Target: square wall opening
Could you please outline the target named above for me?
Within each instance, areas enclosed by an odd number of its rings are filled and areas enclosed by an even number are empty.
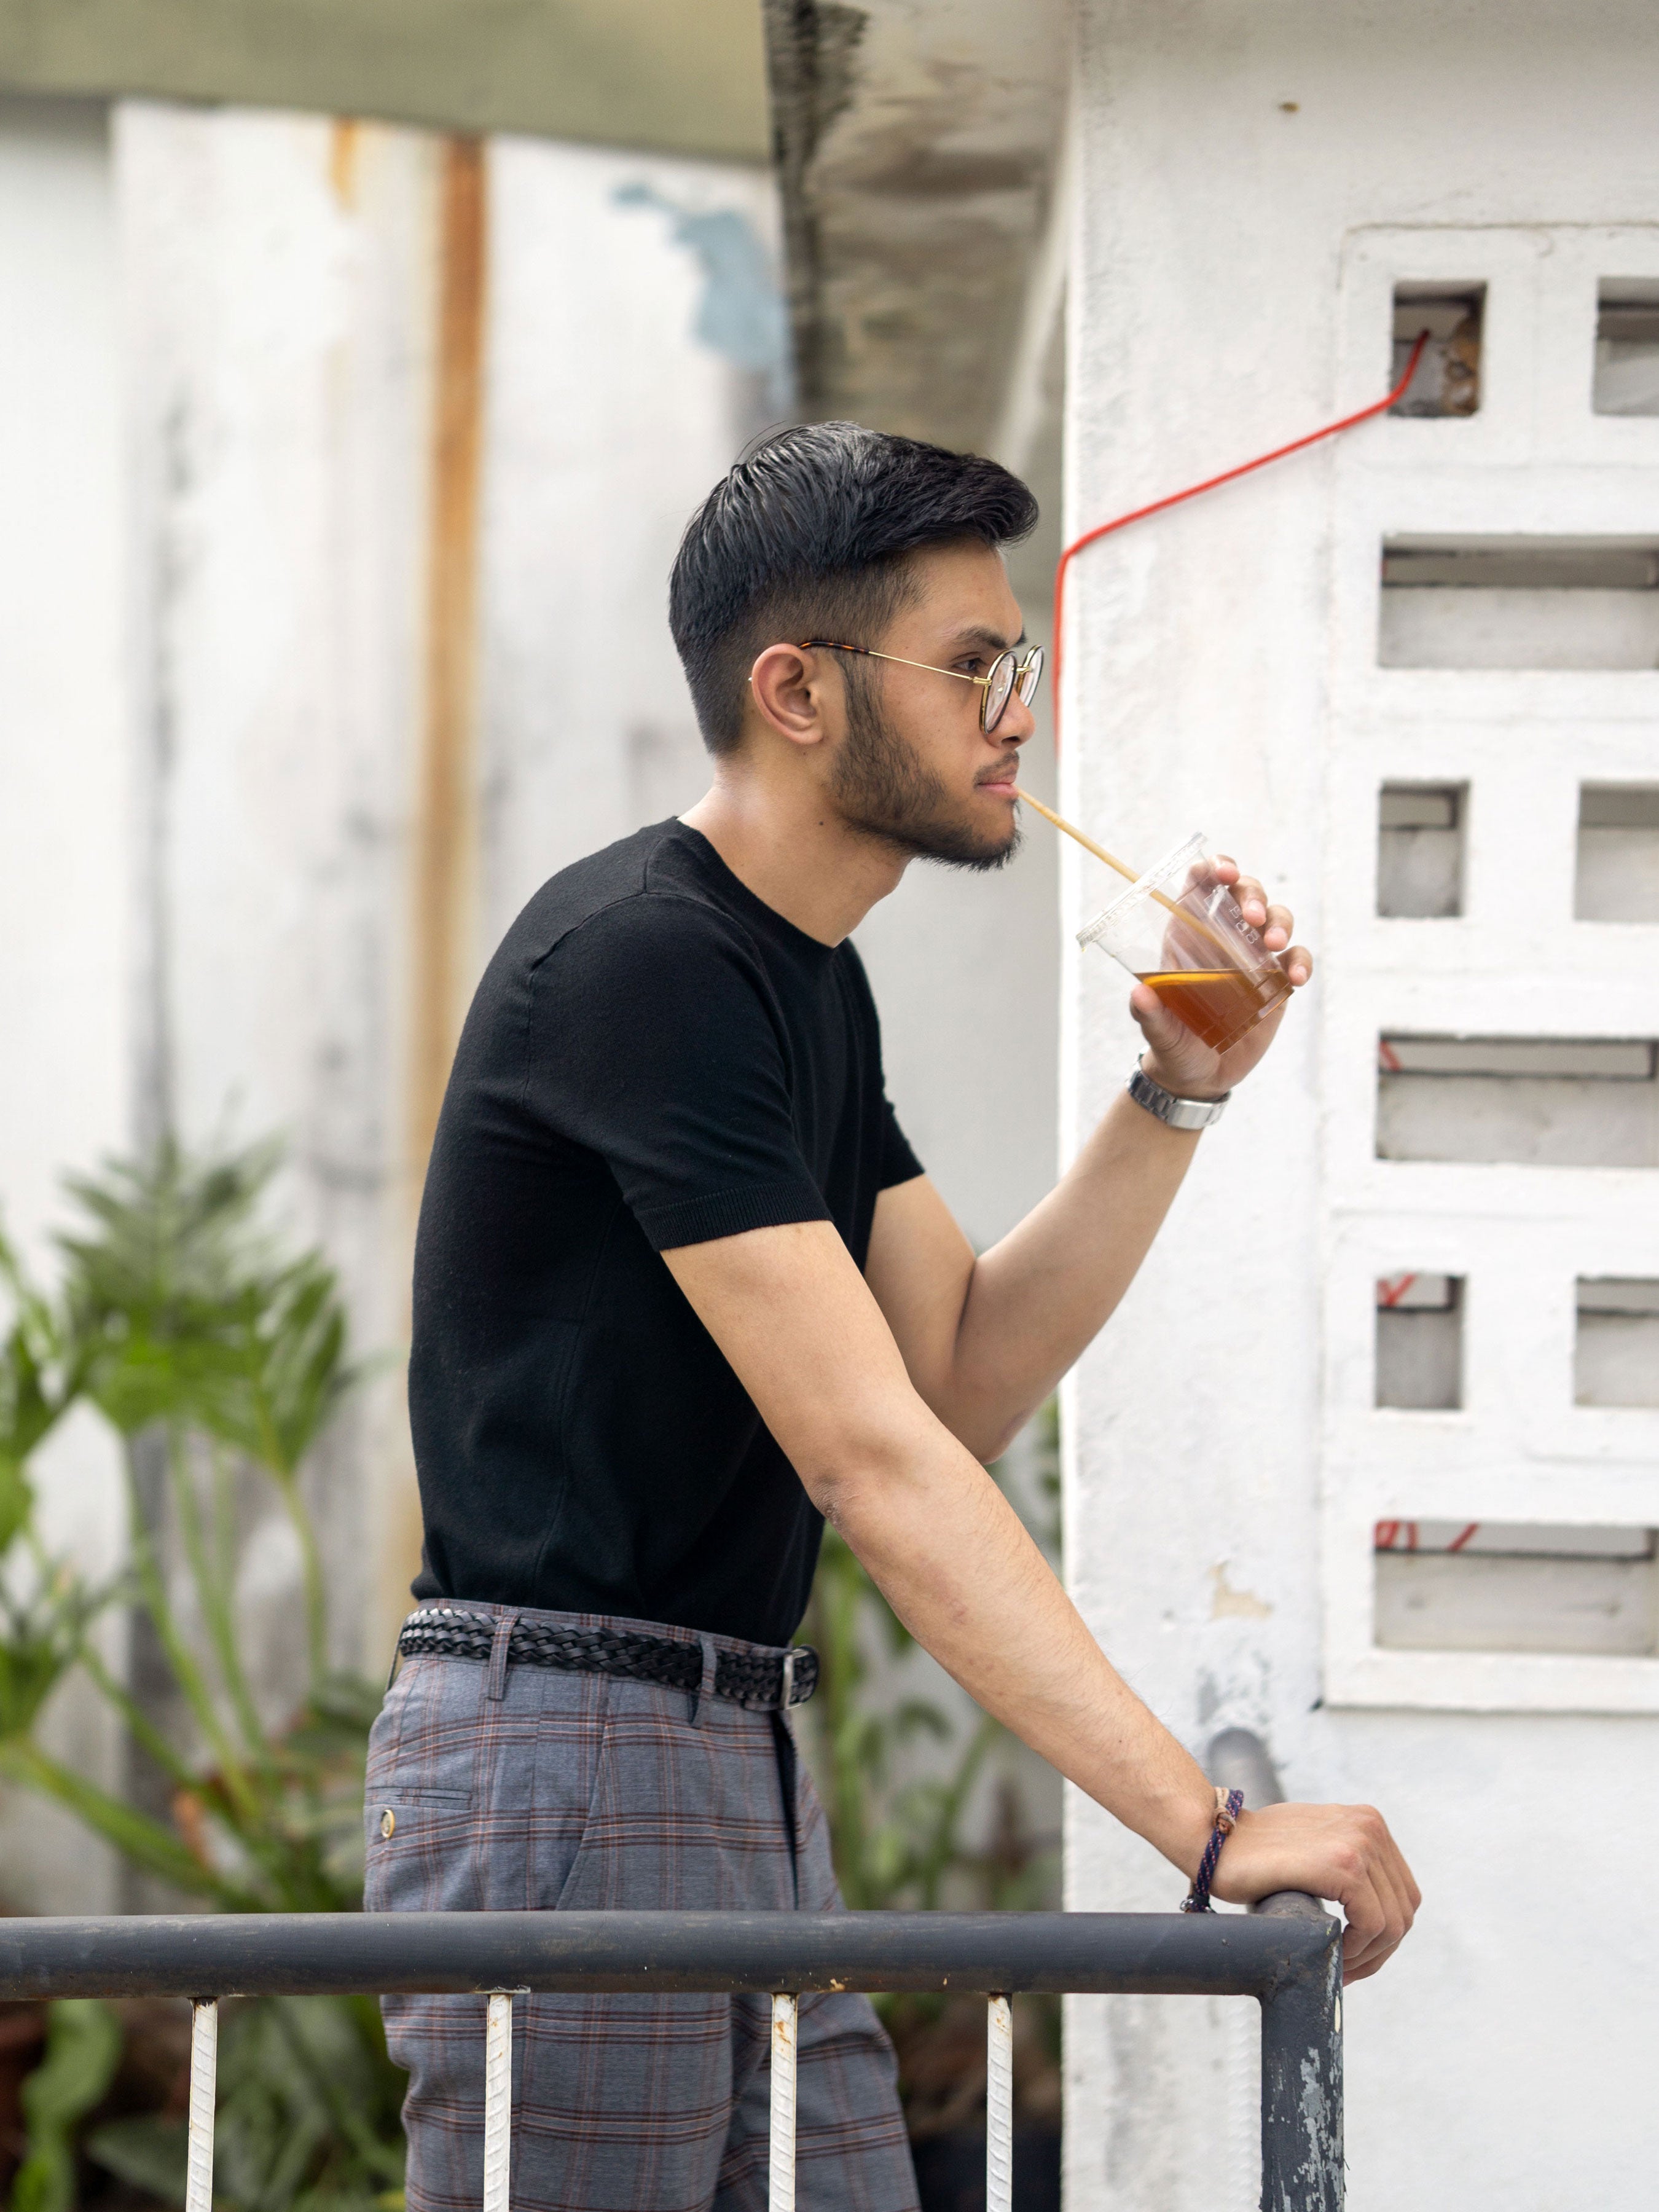
[[[1592,404],[1596,414],[1640,416],[1659,416],[1659,279],[1602,279],[1599,287]]]
[[[1486,288],[1483,282],[1445,283],[1401,283],[1394,290],[1390,390],[1401,380],[1419,337],[1426,331],[1428,338],[1410,384],[1389,412],[1405,417],[1469,416],[1480,405],[1482,332]]]
[[[1575,917],[1589,921],[1659,923],[1659,785],[1585,785],[1580,788],[1575,894]]]
[[[1652,1528],[1387,1520],[1377,1522],[1374,1534],[1375,1643],[1384,1648],[1419,1650],[1530,1652],[1628,1657],[1659,1652],[1659,1568]]]
[[[1448,918],[1462,914],[1467,787],[1454,785],[1384,784],[1380,793],[1376,913],[1385,918]]]
[[[1659,539],[1423,537],[1388,540],[1382,549],[1377,663],[1389,667],[1507,670],[1650,670],[1659,666]]]
[[[1659,1279],[1582,1278],[1577,1283],[1575,1401],[1581,1406],[1659,1407]]]
[[[1659,1166],[1659,1080],[1656,1080],[1656,1043],[1650,1040],[1457,1036],[1395,1034],[1379,1039],[1376,1155],[1385,1159],[1618,1168]]]
[[[1422,1272],[1406,1272],[1376,1282],[1375,1405],[1380,1408],[1456,1411],[1462,1405],[1462,1279]]]

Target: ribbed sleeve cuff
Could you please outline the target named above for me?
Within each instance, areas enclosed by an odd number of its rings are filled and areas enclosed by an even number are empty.
[[[654,1249],[660,1252],[764,1227],[832,1218],[819,1190],[808,1181],[749,1186],[641,1211],[636,1216],[641,1228]]]

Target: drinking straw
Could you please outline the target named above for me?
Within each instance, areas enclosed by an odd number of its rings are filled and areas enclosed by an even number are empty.
[[[1053,825],[1068,836],[1105,864],[1133,882],[1138,880],[1139,872],[1106,849],[1024,788],[1016,787],[1016,796],[1020,801],[1032,807]],[[1155,891],[1152,895],[1167,906],[1173,906],[1173,902]]]
[[[1025,789],[1016,787],[1017,797],[1108,866],[1132,882],[1139,880],[1139,872],[1099,844]],[[1201,917],[1179,907],[1176,902],[1153,887],[1150,896],[1171,913],[1177,915],[1183,925],[1206,936],[1225,953],[1229,969],[1237,968],[1236,954],[1228,939]]]

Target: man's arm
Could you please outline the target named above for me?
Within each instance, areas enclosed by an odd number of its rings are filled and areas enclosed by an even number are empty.
[[[670,1249],[663,1257],[825,1516],[841,1531],[906,1625],[975,1699],[1191,1877],[1211,1829],[1214,1795],[1199,1768],[1113,1670],[1037,1549],[981,1467],[919,1395],[871,1291],[833,1225],[809,1221]],[[1418,1899],[1409,1872],[1380,1817],[1368,1808],[1282,1806],[1245,1814],[1222,1853],[1216,1895],[1237,1902],[1287,1887],[1340,1900],[1349,1922],[1345,1970],[1351,1979],[1376,1971],[1405,1934]]]
[[[1061,1182],[1013,1231],[977,1260],[933,1186],[922,1177],[884,1191],[878,1200],[865,1272],[919,1394],[950,1430],[982,1462],[994,1459],[1103,1327],[1133,1279],[1175,1197],[1201,1138],[1170,1128],[1120,1093]],[[1181,1097],[1214,1097],[1228,1091],[1257,1064],[1275,1036],[1285,1007],[1260,1024],[1224,1055],[1215,1054],[1141,984],[1128,1002],[1149,1048],[1142,1062],[1149,1077]],[[1304,947],[1290,945],[1292,914],[1268,902],[1260,884],[1223,860],[1216,869],[1297,988],[1310,980],[1314,963]]]
[[[1065,1177],[1013,1231],[978,1259],[934,1185],[924,1176],[881,1192],[865,1272],[920,1396],[976,1459],[995,1459],[1104,1325],[1134,1277],[1182,1181],[1201,1136],[1171,1129],[1123,1095],[1112,1104]]]

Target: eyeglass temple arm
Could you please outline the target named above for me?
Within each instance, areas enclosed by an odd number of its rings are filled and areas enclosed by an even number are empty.
[[[958,680],[965,681],[981,688],[988,689],[990,678],[972,676],[932,664],[921,664],[905,658],[832,641],[820,640],[800,641],[799,649],[831,649],[853,653],[920,669],[928,672],[942,673]]]

